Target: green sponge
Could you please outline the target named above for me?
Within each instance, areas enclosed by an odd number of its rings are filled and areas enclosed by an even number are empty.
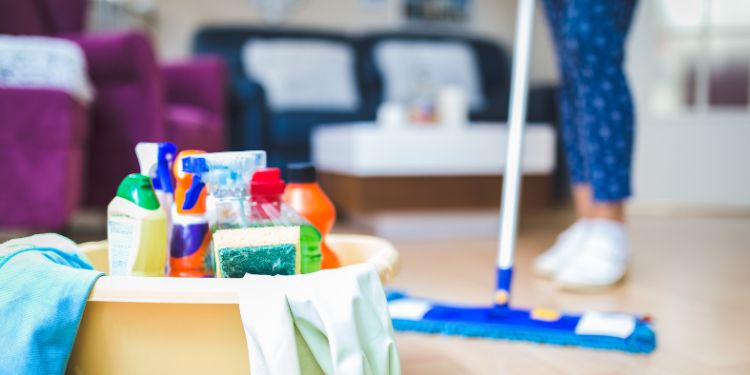
[[[214,253],[216,264],[217,277],[224,277],[223,268],[234,269],[242,273],[234,277],[243,277],[245,273],[244,269],[248,269],[254,261],[266,264],[252,267],[263,271],[261,272],[250,272],[261,274],[283,274],[269,270],[269,264],[273,264],[275,260],[280,260],[279,266],[288,267],[287,260],[281,261],[282,256],[279,252],[282,248],[277,246],[284,245],[283,249],[288,249],[288,245],[293,246],[291,266],[293,270],[287,274],[296,274],[300,272],[300,226],[273,226],[269,227],[250,227],[244,228],[222,229],[215,231],[212,236]],[[223,258],[219,251],[233,248]],[[257,249],[267,249],[262,251]],[[234,265],[235,260],[238,264]]]
[[[294,244],[279,244],[275,245],[253,246],[218,249],[218,254],[217,265],[223,278],[242,278],[247,273],[253,274],[274,275],[295,275],[295,270],[296,248]]]

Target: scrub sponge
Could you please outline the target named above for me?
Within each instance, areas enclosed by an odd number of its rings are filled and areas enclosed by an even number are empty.
[[[234,278],[241,278],[247,273],[253,274],[274,275],[291,275],[295,274],[295,255],[296,251],[294,245],[290,244],[282,244],[278,245],[271,245],[252,247],[225,248],[218,251],[218,266],[221,277]]]
[[[298,274],[300,269],[300,226],[273,226],[271,227],[257,227],[217,230],[213,235],[214,254],[216,261],[217,277],[243,277],[246,273],[272,275],[287,275]]]

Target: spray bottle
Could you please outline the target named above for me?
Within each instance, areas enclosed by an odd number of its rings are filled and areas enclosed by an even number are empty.
[[[204,187],[207,193],[206,198],[206,216],[212,234],[220,230],[247,227],[250,222],[250,210],[249,185],[255,170],[266,167],[266,151],[242,151],[240,152],[224,152],[190,156],[182,159],[183,171],[193,174],[191,185],[185,194],[183,209],[192,209],[198,202]],[[212,251],[208,263],[213,266],[216,251]]]
[[[141,174],[131,174],[124,179],[118,188],[116,197],[112,200],[107,209],[108,219],[107,231],[109,256],[110,275],[119,276],[163,276],[165,271],[167,255],[167,224],[165,211],[160,205],[153,188],[151,178]]]
[[[208,222],[205,216],[206,208],[206,188],[201,189],[197,199],[191,208],[185,208],[185,198],[194,178],[193,174],[184,171],[182,160],[191,156],[207,154],[205,151],[195,150],[185,150],[178,154],[174,164],[175,190],[174,196],[175,200],[174,210],[172,214],[172,223],[170,249],[169,276],[186,277],[212,277],[212,268],[206,264],[210,259],[210,235]]]
[[[172,205],[174,191],[171,176],[171,165],[176,156],[177,152],[176,146],[172,143],[168,142],[154,143],[144,142],[140,142],[136,145],[135,150],[141,170],[141,174],[151,177],[156,195],[162,207],[164,207],[169,216]]]
[[[160,205],[164,210],[166,215],[167,229],[167,235],[168,247],[171,242],[172,212],[174,190],[173,189],[171,170],[171,165],[176,155],[176,147],[173,143],[165,142],[156,143],[146,142],[140,142],[135,146],[135,151],[141,170],[141,174],[152,178],[153,188]],[[165,263],[169,266],[169,254],[166,255]]]

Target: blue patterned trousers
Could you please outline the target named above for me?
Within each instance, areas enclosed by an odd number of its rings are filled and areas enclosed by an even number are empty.
[[[596,202],[618,202],[631,195],[631,168],[634,133],[634,108],[627,80],[623,70],[624,46],[637,0],[544,0],[547,17],[553,37],[561,73],[560,104],[561,125],[567,163],[572,184],[590,184]]]

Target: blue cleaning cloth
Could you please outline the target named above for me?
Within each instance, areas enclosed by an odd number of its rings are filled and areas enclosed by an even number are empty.
[[[52,234],[45,234],[9,241],[0,246],[0,374],[63,374],[73,345],[89,293],[95,282],[103,273],[96,271],[78,254],[76,244],[64,237]]]

